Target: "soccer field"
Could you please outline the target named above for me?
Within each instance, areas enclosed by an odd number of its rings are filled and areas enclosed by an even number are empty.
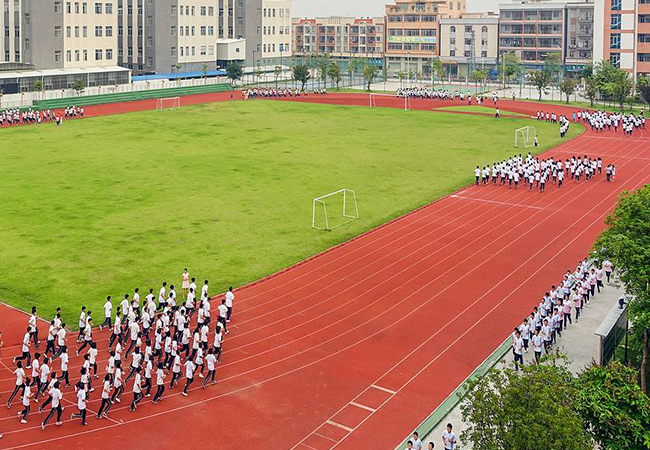
[[[181,272],[186,266],[199,283],[209,278],[212,294],[258,279],[350,238],[473,181],[473,168],[525,150],[513,148],[514,130],[527,124],[519,119],[501,119],[479,116],[271,101],[213,103],[173,110],[153,111],[68,121],[61,127],[42,125],[1,130],[0,174],[0,300],[25,310],[37,304],[43,317],[51,317],[56,306],[61,306],[69,325],[75,326],[80,304],[91,307],[96,322],[103,317],[101,306],[109,293],[117,301],[138,286],[143,296],[150,287],[157,290],[163,280],[180,288]],[[356,190],[361,218],[330,232],[311,230],[312,198],[343,188]],[[543,150],[560,142],[557,125],[535,122]],[[583,128],[573,125],[569,137],[577,135]]]

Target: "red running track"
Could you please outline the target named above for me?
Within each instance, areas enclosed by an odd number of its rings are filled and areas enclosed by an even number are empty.
[[[567,183],[561,190],[551,185],[546,194],[491,186],[466,188],[269,278],[238,289],[231,332],[227,337],[223,361],[217,370],[218,383],[203,390],[195,387],[186,399],[176,387],[156,406],[146,399],[134,414],[127,411],[128,403],[114,404],[109,421],[90,418],[87,428],[68,418],[75,405],[67,400],[63,426],[40,429],[41,415],[33,412],[25,426],[18,423],[18,401],[10,410],[0,409],[0,448],[111,448],[118,445],[143,449],[202,446],[210,438],[219,449],[258,448],[311,450],[373,448],[393,448],[415,427],[498,346],[537,302],[540,294],[585,256],[621,190],[637,188],[650,179],[650,133],[644,131],[628,139],[610,132],[596,135],[590,132],[553,150],[546,155],[591,154],[617,165],[618,182],[606,183],[601,177],[589,183]],[[0,393],[5,401],[14,381],[9,369],[13,349],[7,349],[0,362]],[[329,95],[325,97],[309,97],[307,101],[365,105],[367,95]],[[501,109],[532,113],[536,104],[503,102]],[[106,333],[98,333],[101,370],[106,358]],[[441,105],[430,101],[413,101],[412,109],[430,109]],[[72,358],[71,373],[76,380],[81,359]],[[90,411],[98,407],[98,390],[89,404]],[[75,401],[68,388],[65,399]],[[401,100],[388,100],[400,108]]]

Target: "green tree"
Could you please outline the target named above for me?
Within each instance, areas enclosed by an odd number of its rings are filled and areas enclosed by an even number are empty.
[[[207,84],[207,79],[208,65],[207,63],[203,63],[202,66],[202,75],[206,82]]]
[[[513,51],[502,54],[502,62],[500,66],[501,74],[504,84],[504,90],[506,86],[506,81],[520,76],[521,72],[521,63],[519,58]]]
[[[566,103],[568,104],[570,100],[570,96],[573,95],[576,90],[577,84],[576,80],[572,78],[564,78],[560,84],[560,90],[566,97]]]
[[[577,390],[577,409],[583,418],[586,425],[604,450],[650,449],[650,400],[638,385],[636,371],[623,365],[616,360],[604,367],[594,364],[584,370],[578,377]]]
[[[624,108],[623,104],[630,94],[633,87],[633,82],[629,74],[624,70],[616,68],[602,85],[603,90],[607,93],[610,98],[618,103],[621,110]]]
[[[328,69],[328,74],[332,82],[335,83],[337,91],[339,91],[339,85],[342,79],[342,73],[339,65],[334,61],[332,61]]]
[[[640,99],[649,106],[650,104],[650,82],[647,76],[639,76],[637,80],[636,89]]]
[[[478,85],[484,86],[483,85],[487,79],[488,75],[487,71],[478,69],[472,72],[471,77],[472,81],[474,81],[477,88],[478,88]]]
[[[406,73],[403,71],[399,71],[397,74],[398,78],[400,81],[400,88],[403,88],[403,83],[406,77]]]
[[[304,93],[306,84],[311,78],[311,75],[309,67],[303,64],[293,67],[293,78],[297,81],[301,83],[301,89]]]
[[[440,59],[436,58],[432,60],[432,72],[433,86],[431,87],[435,88],[435,81],[436,77],[440,78],[442,81],[444,78],[444,67]]]
[[[77,95],[80,95],[85,89],[85,85],[84,81],[80,78],[76,78],[71,87],[74,91],[75,90]]]
[[[348,73],[350,77],[350,84],[352,84],[352,78],[358,74],[362,69],[364,65],[364,63],[361,59],[357,58],[353,58],[349,63],[348,68]]]
[[[282,67],[278,65],[277,64],[274,68],[274,72],[275,84],[276,91],[278,88],[278,79],[282,72]]]
[[[327,83],[327,79],[330,62],[327,56],[322,56],[317,61],[319,84],[320,87],[320,82],[321,80],[326,88]]]
[[[583,80],[583,84],[584,83],[582,91],[582,95],[590,100],[590,106],[593,107],[599,91],[599,83],[597,78],[593,74]]]
[[[606,223],[609,227],[601,234],[594,244],[593,255],[597,260],[609,259],[613,264],[626,292],[632,296],[628,308],[628,317],[631,323],[633,336],[641,344],[642,356],[640,371],[641,388],[648,394],[647,375],[648,360],[650,349],[649,345],[650,335],[650,183],[633,192],[623,191],[620,196],[616,208],[606,219]]]
[[[462,435],[463,440],[472,443],[474,450],[592,450],[591,439],[575,406],[577,391],[573,376],[561,359],[550,358],[539,364],[525,365],[521,374],[511,368],[493,369],[482,379],[470,382],[470,390],[461,407],[464,422],[468,424]]]
[[[557,81],[559,80],[559,76],[561,72],[562,68],[562,58],[561,53],[557,52],[548,52],[544,57],[544,63],[543,70],[547,72],[549,75],[550,82]]]
[[[363,69],[363,75],[366,81],[367,85],[367,90],[369,91],[371,90],[371,86],[374,80],[378,73],[378,68],[375,66],[371,64],[366,64]]]
[[[257,83],[261,81],[262,77],[264,74],[264,72],[260,66],[258,65],[254,70],[254,79],[258,81],[255,81],[255,83]]]
[[[234,87],[237,81],[242,79],[243,75],[243,67],[241,63],[232,62],[227,65],[226,70],[226,75],[228,79],[229,79],[231,83],[231,87],[235,88]]]
[[[37,91],[42,91],[43,89],[43,81],[41,80],[36,80],[34,83],[34,90]]]
[[[545,70],[539,70],[535,71],[529,71],[529,80],[532,85],[535,86],[539,93],[539,100],[542,101],[542,95],[548,93],[547,89],[551,81],[551,77],[550,73]]]

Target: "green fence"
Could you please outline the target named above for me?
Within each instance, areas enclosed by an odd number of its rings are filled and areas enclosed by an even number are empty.
[[[230,84],[224,83],[207,85],[183,87],[147,90],[109,94],[73,97],[35,101],[33,107],[38,110],[51,109],[59,109],[71,106],[85,106],[96,105],[162,98],[211,93],[223,92],[232,90]]]

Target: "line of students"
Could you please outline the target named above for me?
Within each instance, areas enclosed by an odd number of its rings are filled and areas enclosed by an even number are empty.
[[[172,389],[180,383],[184,375],[185,381],[182,395],[187,396],[196,376],[202,379],[201,387],[216,383],[216,365],[220,363],[224,336],[229,333],[227,326],[231,319],[235,295],[231,286],[217,308],[217,320],[212,322],[207,279],[201,289],[200,300],[196,299],[196,282],[185,269],[182,276],[183,301],[178,302],[173,284],[167,292],[167,283],[163,283],[158,294],[158,306],[151,288],[142,305],[137,287],[131,299],[128,293],[117,308],[113,321],[113,304],[109,295],[104,306],[105,321],[100,326],[100,330],[106,327],[112,331],[105,351],[109,354],[101,387],[101,404],[95,415],[97,419],[107,418],[112,405],[120,402],[129,382],[133,395],[129,410],[134,412],[144,397],[150,397],[155,383],[154,405],[162,400],[167,378],[171,375],[168,388]],[[13,391],[6,404],[9,409],[19,393],[24,407],[19,414],[22,423],[27,423],[32,399],[38,404],[40,396],[48,396],[39,409],[40,414],[49,405],[50,410],[41,425],[43,429],[55,415],[57,425],[61,425],[63,390],[70,387],[69,364],[66,323],[61,319],[60,307],[50,323],[45,352],[31,354],[29,346],[39,347],[36,307],[30,316],[20,355],[14,358],[16,380]],[[71,419],[81,419],[81,425],[87,425],[87,403],[95,389],[92,381],[98,379],[98,346],[93,337],[92,311],[83,306],[80,313],[77,356],[83,354],[83,361],[74,390],[78,411],[72,414]],[[54,360],[60,359],[60,372],[53,371]],[[25,369],[31,370],[31,378],[26,375]],[[210,346],[210,332],[214,335]]]
[[[532,345],[535,361],[539,362],[543,352],[548,353],[564,329],[574,321],[578,322],[582,309],[589,305],[604,286],[604,278],[609,285],[611,278],[613,266],[609,259],[591,266],[586,258],[579,263],[574,271],[567,270],[558,286],[553,285],[549,291],[544,294],[538,306],[535,306],[530,314],[512,333],[512,345],[516,370],[524,363],[524,355]],[[572,311],[576,315],[572,319]]]

